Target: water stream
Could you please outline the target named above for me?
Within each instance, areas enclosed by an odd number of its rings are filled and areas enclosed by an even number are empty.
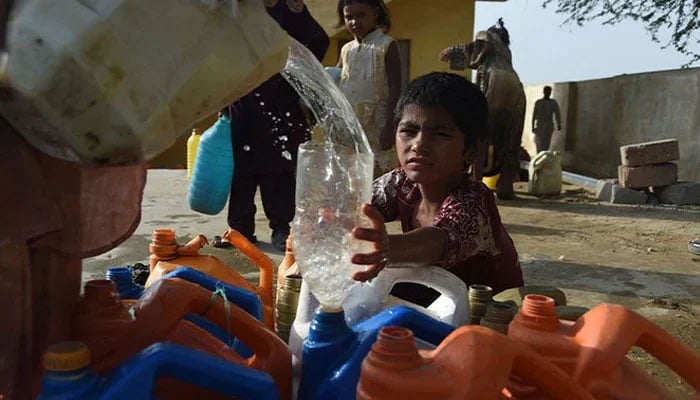
[[[351,237],[351,227],[367,223],[358,211],[361,204],[371,201],[371,187],[374,157],[366,137],[352,108],[342,93],[311,52],[302,45],[292,40],[287,64],[282,74],[296,90],[306,105],[310,109],[323,136],[321,140],[315,139],[300,146],[297,166],[296,209],[293,225],[293,244],[297,262],[306,283],[322,305],[338,308],[355,282],[351,277],[354,272],[364,268],[350,263],[350,256],[361,249],[363,244]]]

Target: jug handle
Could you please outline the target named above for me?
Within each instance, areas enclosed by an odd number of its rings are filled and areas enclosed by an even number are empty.
[[[196,256],[201,248],[208,243],[206,236],[200,234],[191,240],[186,244],[177,246],[175,251],[178,256]]]
[[[128,337],[129,347],[143,348],[161,340],[172,329],[174,325],[188,314],[196,314],[201,315],[227,331],[253,350],[254,355],[244,361],[249,368],[267,371],[276,381],[281,393],[291,393],[291,354],[285,343],[272,331],[267,328],[253,316],[230,301],[227,307],[206,289],[194,283],[177,278],[169,278],[156,281],[144,294],[135,307],[137,322],[144,321],[151,329],[136,329],[141,332],[147,332],[146,337]],[[178,314],[168,319],[163,318],[164,309]],[[163,321],[154,328],[152,321]],[[147,305],[155,303],[151,308]],[[189,296],[182,295],[190,292]]]
[[[260,295],[265,305],[273,305],[272,292],[274,264],[271,259],[243,236],[241,233],[234,229],[227,229],[222,236],[222,240],[227,241],[233,245],[251,260],[260,269],[259,285]]]
[[[604,321],[605,327],[598,324],[585,324],[576,336],[596,338],[598,342],[605,340],[602,344],[595,344],[598,348],[602,347],[616,353],[613,358],[617,360],[622,360],[633,346],[640,347],[669,367],[681,377],[698,392],[700,392],[700,356],[669,333],[642,316],[620,305],[614,304],[602,304],[587,312],[579,321]],[[603,337],[599,332],[617,332],[622,334],[614,335],[610,334]],[[596,317],[597,313],[602,315]]]
[[[518,343],[504,335],[484,327],[471,325],[458,328],[451,334],[434,350],[427,353],[427,358],[434,358],[438,364],[454,365],[457,370],[462,370],[468,376],[468,380],[482,386],[483,390],[490,389],[504,390],[500,386],[506,386],[512,373],[528,382],[527,383],[536,386],[546,393],[557,399],[569,399],[594,400],[593,396],[579,385],[559,368],[525,345]],[[470,369],[463,369],[464,359],[454,356],[451,351],[443,349],[448,346],[463,349],[481,349],[490,353],[494,349],[498,349],[498,357],[485,357],[480,360],[480,365]],[[492,372],[488,380],[483,379],[484,370]],[[510,362],[510,368],[498,368],[505,362]],[[492,368],[488,367],[493,362]]]
[[[240,398],[261,398],[270,399],[280,397],[275,383],[270,375],[260,371],[253,370],[211,355],[176,344],[164,342],[151,345],[130,358],[115,370],[110,381],[119,383],[110,387],[99,398],[105,400],[109,399],[138,398],[151,398],[158,377],[171,377],[213,390],[229,396]],[[142,396],[134,395],[134,390],[141,392]]]

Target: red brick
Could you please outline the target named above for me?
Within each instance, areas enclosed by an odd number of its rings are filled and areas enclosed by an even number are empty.
[[[619,182],[622,187],[631,188],[646,188],[654,186],[667,186],[676,182],[678,175],[678,169],[676,164],[672,163],[659,164],[636,167],[619,166],[618,169]]]
[[[665,163],[681,159],[680,158],[679,145],[677,139],[668,139],[628,145],[620,147],[621,163],[624,166],[633,167]]]

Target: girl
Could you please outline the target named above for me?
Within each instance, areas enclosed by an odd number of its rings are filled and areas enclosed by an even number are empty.
[[[354,109],[375,155],[375,177],[395,167],[397,163],[394,151],[392,149],[395,127],[393,112],[400,93],[402,81],[398,46],[394,39],[384,33],[390,29],[391,23],[389,14],[383,0],[339,0],[337,8],[338,18],[338,26],[345,26],[348,31],[354,35],[354,39],[343,46],[338,64],[342,69],[340,81],[340,87]]]
[[[476,143],[487,134],[488,113],[486,99],[477,86],[460,76],[448,73],[432,73],[417,79],[410,84],[399,101],[396,109],[398,124],[395,140],[400,167],[374,181],[372,205],[364,205],[363,212],[372,220],[373,228],[354,228],[353,233],[356,238],[374,243],[375,252],[354,255],[352,261],[357,264],[370,266],[367,270],[356,273],[354,279],[362,281],[372,279],[384,268],[393,264],[421,266],[437,264],[452,272],[468,285],[477,283],[491,286],[495,294],[507,288],[523,286],[523,280],[516,250],[500,219],[493,194],[480,182],[472,181],[466,172],[477,154]],[[418,304],[427,305],[436,297],[422,286],[405,284],[391,293]],[[385,221],[401,220],[403,233],[389,235],[386,231]]]

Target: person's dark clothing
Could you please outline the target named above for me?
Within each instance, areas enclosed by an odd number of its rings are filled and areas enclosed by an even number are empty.
[[[254,201],[257,185],[261,187],[261,195],[266,215],[270,221],[270,228],[288,232],[294,212],[295,171],[298,145],[310,139],[310,129],[296,92],[279,73],[271,78],[232,105],[232,123],[238,126],[232,133],[235,166],[229,203],[228,225],[250,238],[254,235],[254,217],[256,209]],[[289,35],[307,47],[320,60],[324,56],[329,44],[329,38],[323,29],[313,18],[305,6],[299,14],[293,12],[281,1],[267,11]]]

